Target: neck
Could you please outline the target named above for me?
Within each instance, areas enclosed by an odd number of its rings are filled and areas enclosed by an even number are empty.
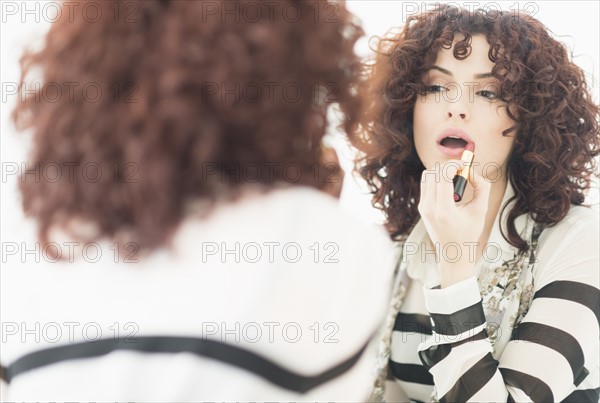
[[[486,215],[486,225],[483,232],[485,243],[489,238],[489,234],[490,234],[496,218],[501,207],[501,204],[506,190],[507,182],[506,178],[502,178],[504,179],[492,185],[488,207],[488,211]]]

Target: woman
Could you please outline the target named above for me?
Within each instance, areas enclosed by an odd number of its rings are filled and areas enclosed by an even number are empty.
[[[366,349],[386,311],[388,295],[380,292],[392,278],[391,245],[382,229],[371,228],[340,212],[335,199],[320,190],[337,193],[335,156],[320,145],[327,128],[327,109],[334,100],[339,103],[346,132],[352,130],[361,104],[355,90],[359,61],[352,48],[362,33],[343,3],[286,1],[278,2],[140,0],[124,2],[90,1],[54,22],[40,51],[24,55],[22,81],[41,70],[44,84],[34,93],[23,86],[28,95],[15,111],[17,127],[33,132],[33,152],[19,183],[25,212],[38,224],[38,240],[22,242],[22,249],[2,258],[2,392],[9,400],[98,401],[232,401],[363,400],[370,392],[376,350]]]
[[[369,76],[370,107],[354,144],[365,153],[360,161],[361,173],[371,187],[374,205],[386,214],[389,233],[399,246],[398,272],[381,353],[381,372],[372,399],[430,401],[599,401],[599,292],[598,212],[583,205],[600,147],[598,123],[599,111],[587,88],[583,71],[572,63],[564,46],[552,38],[541,23],[524,14],[477,10],[473,12],[444,5],[410,18],[400,33],[381,40]],[[469,180],[463,195],[454,182],[457,172]]]

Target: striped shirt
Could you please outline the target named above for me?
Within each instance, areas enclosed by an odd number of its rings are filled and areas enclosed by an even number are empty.
[[[599,347],[600,303],[599,223],[597,210],[581,206],[572,206],[567,216],[557,225],[543,229],[537,240],[537,254],[523,256],[502,238],[496,218],[484,256],[478,263],[473,277],[441,289],[434,254],[427,245],[430,241],[423,223],[419,221],[403,245],[399,271],[408,281],[393,327],[385,398],[389,401],[442,401],[504,402],[519,401],[550,402],[598,402],[600,389]],[[538,236],[533,220],[525,214],[517,219],[516,225],[523,239],[531,240]],[[506,189],[502,205],[515,193],[509,182]]]
[[[115,261],[113,244],[98,243],[103,257],[95,262],[93,247],[85,259],[55,263],[43,258],[36,262],[34,248],[26,243],[28,254],[5,254],[1,273],[2,391],[4,399],[25,401],[357,401],[367,398],[373,381],[378,329],[390,297],[382,292],[392,280],[394,264],[393,246],[383,228],[368,225],[341,211],[333,198],[309,188],[290,188],[247,197],[233,204],[221,206],[206,219],[187,218],[174,236],[171,248],[140,258],[138,262]]]

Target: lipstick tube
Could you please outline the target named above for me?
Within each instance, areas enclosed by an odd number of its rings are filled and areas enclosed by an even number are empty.
[[[474,143],[469,143],[465,148],[461,156],[461,160],[465,163],[465,167],[457,171],[457,173],[453,179],[454,189],[454,193],[453,197],[455,202],[459,202],[461,201],[469,179],[471,165],[474,158],[474,150],[475,146]]]

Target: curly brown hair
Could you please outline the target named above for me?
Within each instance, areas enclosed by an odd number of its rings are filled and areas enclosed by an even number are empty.
[[[33,130],[33,149],[20,185],[25,213],[38,221],[40,241],[49,242],[49,230],[57,227],[67,229],[72,218],[97,226],[97,239],[118,237],[124,233],[144,251],[165,244],[186,213],[188,202],[201,200],[207,212],[216,201],[235,199],[250,182],[266,191],[280,184],[321,188],[325,176],[313,174],[320,161],[321,141],[327,130],[327,110],[334,102],[339,105],[342,129],[354,132],[361,104],[357,89],[361,61],[354,52],[355,43],[364,33],[343,2],[282,0],[278,2],[143,0],[123,2],[87,0],[80,7],[92,2],[97,13],[75,13],[52,24],[41,51],[26,51],[21,59],[21,92],[32,70],[40,68],[44,80],[38,91],[28,93],[12,113],[16,128]],[[48,166],[70,169],[57,180],[29,180],[40,177]]]
[[[500,98],[506,102],[507,115],[516,123],[501,134],[516,133],[514,148],[509,158],[507,176],[515,191],[515,196],[501,209],[500,220],[507,204],[515,200],[507,218],[508,242],[522,250],[527,249],[527,242],[520,237],[515,227],[515,219],[523,213],[530,213],[536,222],[552,226],[564,218],[572,205],[582,204],[595,172],[595,157],[600,153],[599,118],[600,112],[587,87],[584,72],[570,60],[565,46],[554,39],[540,22],[526,14],[479,9],[472,12],[449,5],[438,5],[435,9],[409,18],[399,33],[387,35],[377,41],[374,60],[365,64],[367,109],[357,131],[352,135],[353,144],[361,151],[356,166],[371,190],[373,206],[385,212],[387,230],[394,240],[405,239],[418,220],[421,175],[425,168],[416,153],[413,135],[413,109],[418,95],[424,93],[422,77],[434,65],[439,49],[451,49],[456,32],[465,36],[454,45],[453,56],[461,61],[470,55],[471,36],[483,33],[490,45],[488,56],[495,65],[491,73],[500,81]]]

